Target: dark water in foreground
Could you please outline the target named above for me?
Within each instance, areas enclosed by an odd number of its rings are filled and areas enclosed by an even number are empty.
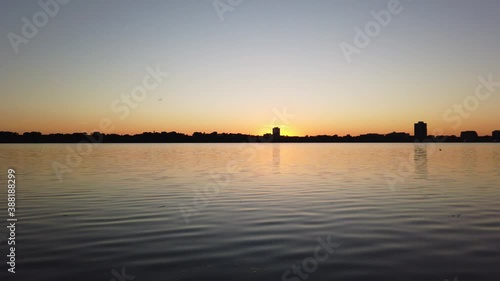
[[[440,144],[436,146],[411,144],[260,144],[252,145],[230,144],[100,144],[78,161],[65,148],[77,149],[75,145],[18,145],[0,145],[1,181],[6,183],[8,167],[16,170],[17,182],[16,275],[7,274],[6,185],[0,198],[2,212],[0,235],[1,280],[137,280],[420,280],[500,280],[500,144]],[[52,167],[54,161],[73,166],[59,181]]]

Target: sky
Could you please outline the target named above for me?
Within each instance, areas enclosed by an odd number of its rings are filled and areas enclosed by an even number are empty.
[[[402,132],[413,133],[413,123],[425,120],[430,134],[457,134],[466,130],[475,130],[482,136],[500,129],[500,57],[498,53],[500,42],[500,0],[481,1],[447,0],[437,1],[397,0],[363,1],[265,1],[261,0],[101,1],[66,0],[16,1],[1,0],[0,25],[0,131],[59,133],[100,131],[106,133],[133,134],[148,131],[206,132],[259,134],[271,131],[272,126],[280,126],[284,135],[352,134]]]

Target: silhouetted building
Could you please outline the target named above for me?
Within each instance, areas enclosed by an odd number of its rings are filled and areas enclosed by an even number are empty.
[[[273,137],[275,138],[279,138],[280,136],[280,128],[278,127],[274,127],[272,131],[273,133]]]
[[[478,139],[478,135],[476,131],[462,131],[460,137],[463,142],[473,142],[477,140]]]
[[[420,122],[414,124],[414,136],[416,140],[422,141],[427,138],[427,124],[421,121],[418,121]]]
[[[492,135],[493,141],[500,142],[500,130],[496,130],[492,132]]]

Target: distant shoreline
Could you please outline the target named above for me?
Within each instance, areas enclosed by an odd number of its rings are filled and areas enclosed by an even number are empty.
[[[239,143],[243,142],[258,143],[420,143],[432,143],[436,142],[443,143],[458,143],[462,142],[481,143],[495,143],[500,141],[492,136],[479,136],[475,138],[466,139],[456,136],[429,136],[422,140],[419,140],[407,133],[403,133],[395,132],[383,135],[381,134],[368,134],[356,136],[321,135],[313,136],[277,136],[270,134],[260,135],[262,136],[255,135],[224,133],[220,134],[215,132],[211,133],[203,133],[197,132],[191,135],[174,132],[148,132],[132,135],[104,134],[97,132],[91,134],[83,133],[59,134],[52,134],[44,135],[38,132],[29,132],[21,134],[10,132],[0,132],[0,143],[78,143],[82,142],[99,143]]]

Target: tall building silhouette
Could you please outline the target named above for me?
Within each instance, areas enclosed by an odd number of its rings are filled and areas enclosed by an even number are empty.
[[[422,141],[427,138],[427,124],[422,121],[418,121],[420,122],[414,124],[414,135],[416,140]]]
[[[494,141],[499,142],[500,142],[500,130],[496,130],[492,132],[492,137]]]
[[[274,139],[276,140],[279,139],[280,135],[280,128],[278,127],[274,127],[272,131]]]
[[[473,142],[477,140],[478,139],[478,135],[476,131],[462,131],[460,137],[463,142]]]

